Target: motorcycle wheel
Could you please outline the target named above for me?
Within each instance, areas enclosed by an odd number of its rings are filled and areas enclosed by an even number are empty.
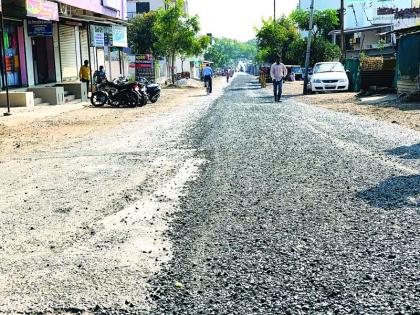
[[[147,104],[148,100],[147,96],[143,94],[142,93],[139,97],[140,101],[140,106],[145,106]]]
[[[153,98],[152,96],[151,103],[156,103],[160,97],[160,94],[155,95]]]
[[[140,102],[139,97],[136,92],[128,92],[127,95],[127,103],[126,101],[127,106],[131,108],[135,108],[135,107],[139,106]]]
[[[105,92],[101,91],[96,91],[98,92],[93,93],[91,97],[91,104],[96,107],[100,107],[104,106],[107,102],[108,100],[108,96]]]

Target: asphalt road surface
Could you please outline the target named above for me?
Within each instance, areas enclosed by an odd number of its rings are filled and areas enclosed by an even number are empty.
[[[134,314],[420,314],[420,133],[394,125],[300,104],[290,98],[274,104],[268,91],[259,89],[255,78],[239,74],[224,91],[219,90],[212,96],[189,100],[175,112],[138,121],[55,152],[39,152],[28,157],[1,161],[0,195],[0,312]]]

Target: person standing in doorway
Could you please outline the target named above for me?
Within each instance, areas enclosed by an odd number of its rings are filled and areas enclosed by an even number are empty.
[[[80,69],[79,74],[80,81],[86,83],[87,87],[87,91],[89,92],[90,82],[91,71],[88,60],[85,60],[84,62],[84,66],[83,64]]]
[[[287,69],[283,63],[281,63],[281,58],[277,57],[276,61],[271,67],[271,69],[270,74],[273,81],[274,94],[275,102],[281,102],[282,93],[283,81],[285,77],[286,77],[288,72]]]

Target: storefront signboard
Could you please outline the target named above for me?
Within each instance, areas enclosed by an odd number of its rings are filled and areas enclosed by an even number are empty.
[[[51,21],[35,20],[29,20],[27,21],[28,25],[28,35],[31,37],[38,37],[53,36],[53,25]]]
[[[416,8],[417,7],[410,8],[406,8],[402,9],[398,8],[393,8],[381,7],[377,9],[377,15],[380,16],[392,15],[395,19],[411,18],[420,16],[420,7]]]
[[[50,1],[44,0],[26,0],[26,4],[27,16],[32,17],[43,20],[55,21],[59,21],[58,4]]]
[[[115,25],[113,26],[112,27],[112,34],[113,46],[116,47],[126,47],[128,46],[127,33],[127,29],[125,26]]]
[[[154,69],[154,62],[153,55],[149,54],[141,54],[135,56],[135,76],[136,80],[140,80],[141,78],[145,78],[150,81],[154,81],[155,80]]]
[[[91,46],[96,47],[112,47],[113,45],[113,30],[112,28],[108,26],[96,25],[91,25]]]
[[[94,45],[92,46],[99,47],[104,47],[105,45],[105,40],[104,33],[96,32],[94,34]]]

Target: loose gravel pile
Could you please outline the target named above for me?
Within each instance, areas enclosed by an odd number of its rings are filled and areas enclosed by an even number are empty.
[[[154,314],[420,314],[420,170],[419,153],[420,133],[393,125],[294,103],[292,98],[276,105],[267,91],[261,91],[249,76],[238,76],[223,97],[216,102],[205,117],[191,130],[190,145],[200,150],[199,156],[208,159],[200,177],[192,183],[179,211],[172,219],[169,236],[173,244],[174,258],[152,282],[151,300],[156,303]],[[404,158],[407,152],[413,158]]]

